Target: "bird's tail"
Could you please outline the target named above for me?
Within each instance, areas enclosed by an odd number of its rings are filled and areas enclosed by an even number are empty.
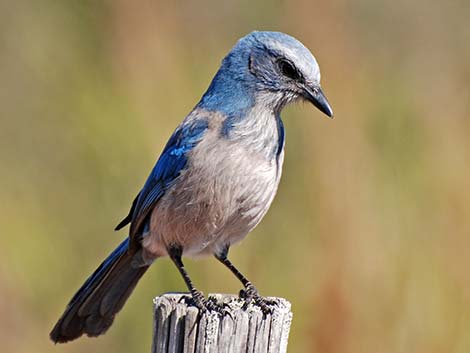
[[[86,281],[70,301],[63,314],[50,333],[50,338],[56,343],[62,343],[73,340],[84,334],[91,336],[97,336],[106,332],[113,322],[115,316],[120,310],[135,287],[138,281],[148,268],[148,265],[138,266],[134,260],[135,255],[129,252],[129,240],[126,239],[111,253]]]

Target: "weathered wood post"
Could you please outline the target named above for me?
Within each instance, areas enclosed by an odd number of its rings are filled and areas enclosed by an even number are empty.
[[[207,312],[200,314],[198,308],[192,305],[188,294],[168,293],[154,299],[154,325],[152,353],[285,353],[287,349],[288,337],[292,318],[291,305],[287,300],[280,298],[268,298],[271,303],[272,313],[264,316],[260,308],[251,304],[245,305],[244,301],[233,295],[213,294],[208,296],[224,307],[223,313]]]

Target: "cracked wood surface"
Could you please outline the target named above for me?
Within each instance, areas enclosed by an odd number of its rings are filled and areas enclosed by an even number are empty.
[[[289,302],[282,298],[269,297],[271,314],[264,315],[259,307],[252,304],[246,305],[245,301],[234,295],[220,294],[212,294],[208,296],[224,308],[221,312],[207,312],[200,314],[198,308],[192,304],[191,298],[188,294],[168,293],[154,299],[154,320],[152,353],[285,353],[287,349],[288,338],[292,317],[291,306]]]

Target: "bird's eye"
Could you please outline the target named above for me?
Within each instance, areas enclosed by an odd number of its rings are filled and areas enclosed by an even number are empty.
[[[301,77],[301,75],[294,65],[288,61],[283,59],[282,59],[278,61],[278,66],[281,73],[285,76],[294,80],[299,80]]]

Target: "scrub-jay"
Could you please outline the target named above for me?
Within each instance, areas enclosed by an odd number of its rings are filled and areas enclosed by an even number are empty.
[[[252,32],[238,41],[225,58],[206,92],[195,107],[177,128],[169,140],[145,184],[135,199],[129,213],[116,227],[116,231],[130,224],[129,236],[113,251],[86,281],[74,296],[50,334],[51,339],[56,342],[72,341],[82,335],[97,336],[106,332],[143,274],[157,258],[169,256],[180,272],[196,305],[201,311],[213,309],[213,305],[193,285],[183,265],[182,256],[213,255],[233,272],[245,287],[245,296],[266,311],[267,304],[254,287],[226,257],[231,245],[243,239],[261,220],[272,203],[280,180],[284,154],[284,127],[279,113],[288,103],[301,99],[309,101],[326,115],[332,117],[332,110],[320,87],[320,73],[318,64],[309,50],[295,38],[280,32]]]

